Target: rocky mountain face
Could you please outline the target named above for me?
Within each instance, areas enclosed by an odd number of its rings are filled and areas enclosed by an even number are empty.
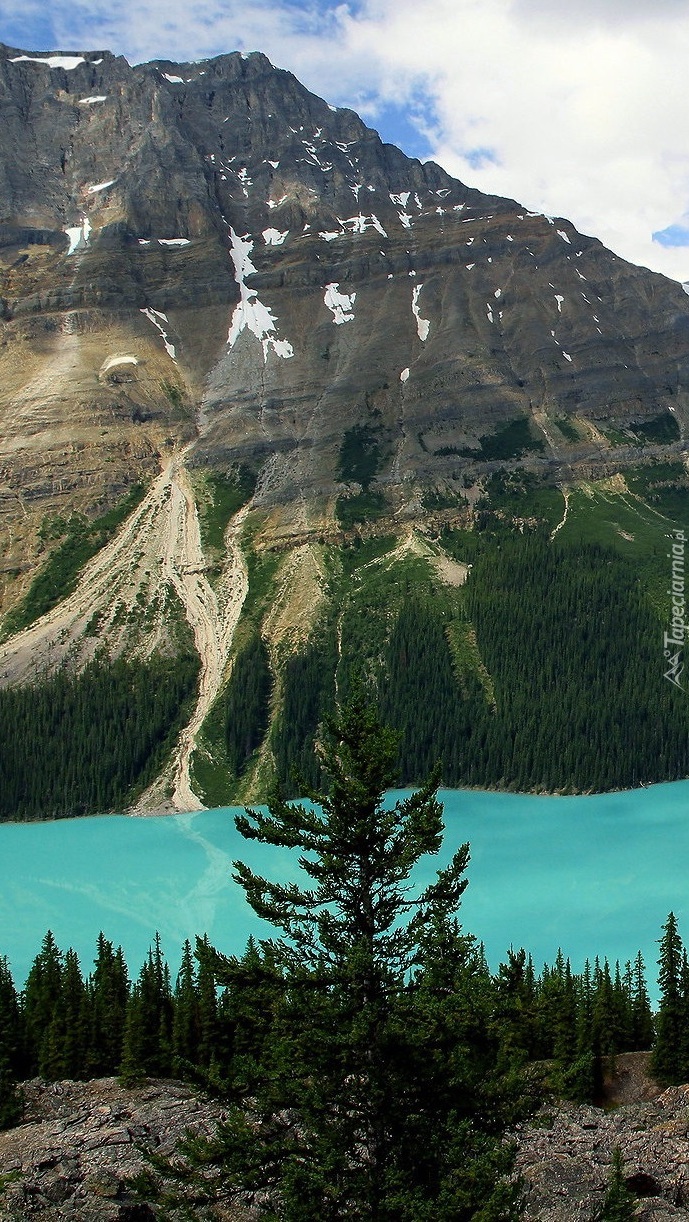
[[[184,65],[161,61],[134,67],[106,52],[29,52],[0,45],[0,606],[0,685],[18,684],[70,660],[78,667],[103,650],[147,661],[156,651],[177,649],[170,623],[181,616],[201,663],[197,708],[160,787],[140,800],[144,809],[201,805],[188,769],[209,714],[225,717],[218,707],[239,644],[259,634],[268,652],[272,686],[247,742],[258,741],[284,706],[280,669],[330,605],[333,556],[321,550],[376,533],[393,539],[392,560],[427,553],[429,528],[471,525],[491,474],[525,469],[538,484],[561,487],[565,522],[570,488],[605,479],[604,501],[627,491],[619,471],[658,458],[675,465],[663,477],[671,490],[681,484],[689,423],[689,298],[681,285],[624,262],[564,220],[529,213],[516,202],[470,190],[433,163],[421,164],[386,144],[351,111],[331,107],[257,52]],[[117,535],[94,527],[98,547],[84,544],[84,523],[100,523],[140,486],[142,496]],[[470,632],[465,660],[490,698],[491,682]],[[452,586],[466,578],[465,555],[456,573],[436,548],[429,560]],[[255,585],[260,557],[275,553],[281,558]],[[270,775],[275,746],[268,742],[258,773]],[[243,492],[235,504],[228,495],[228,480]]]
[[[481,441],[520,417],[528,420],[533,461],[561,476],[574,470],[609,474],[622,457],[610,431],[632,428],[622,439],[633,452],[647,440],[632,427],[662,416],[668,442],[682,442],[689,408],[689,300],[679,285],[623,262],[565,221],[529,214],[516,203],[467,189],[432,163],[422,165],[381,141],[353,112],[331,108],[260,54],[229,54],[204,63],[130,65],[108,53],[45,54],[0,48],[0,222],[2,338],[2,514],[13,541],[7,553],[21,567],[30,533],[25,517],[58,505],[93,507],[103,493],[108,500],[136,474],[154,470],[162,450],[201,432],[190,462],[221,467],[246,461],[260,477],[255,503],[272,509],[275,529],[321,530],[332,520],[334,500],[374,474],[392,512],[417,513],[419,488],[475,481],[491,452]],[[371,460],[368,476],[341,463],[343,435],[365,429]]]

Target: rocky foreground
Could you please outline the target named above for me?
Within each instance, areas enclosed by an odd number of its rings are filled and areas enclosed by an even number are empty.
[[[125,1089],[113,1078],[89,1082],[46,1083],[36,1080],[25,1084],[25,1123],[0,1135],[0,1219],[16,1221],[30,1217],[44,1220],[77,1219],[81,1222],[146,1222],[155,1218],[153,1209],[136,1201],[126,1181],[144,1166],[143,1147],[170,1153],[186,1129],[209,1133],[223,1109],[180,1082],[149,1080],[140,1087]],[[591,1222],[604,1197],[613,1148],[621,1146],[628,1183],[638,1196],[638,1217],[646,1222],[689,1218],[689,1086],[672,1087],[659,1094],[645,1075],[645,1053],[619,1058],[611,1109],[561,1104],[546,1107],[535,1124],[519,1134],[518,1168],[526,1182],[527,1219],[542,1222]],[[251,1212],[228,1205],[223,1216],[230,1222],[248,1221]]]

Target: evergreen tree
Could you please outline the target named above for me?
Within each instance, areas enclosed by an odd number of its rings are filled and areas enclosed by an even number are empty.
[[[687,1067],[684,1062],[684,1051],[687,1022],[686,1005],[682,989],[682,972],[683,948],[674,915],[671,911],[663,928],[663,936],[660,941],[659,978],[660,999],[656,1027],[656,1041],[651,1062],[654,1075],[662,1082],[675,1083],[682,1081]]]
[[[75,1079],[82,1078],[86,1075],[90,1036],[90,1001],[76,952],[70,948],[65,954],[62,981],[62,994],[57,1018],[58,1030],[62,1037],[59,1051],[58,1072],[53,1076]]]
[[[604,1201],[602,1206],[596,1217],[596,1222],[632,1222],[637,1217],[636,1206],[636,1199],[627,1187],[625,1182],[623,1161],[620,1147],[616,1146],[613,1152],[609,1182]]]
[[[237,861],[236,876],[254,910],[284,934],[265,946],[282,978],[282,989],[255,1082],[210,1143],[196,1142],[185,1147],[191,1162],[218,1163],[222,1183],[255,1194],[264,1213],[288,1222],[325,1222],[366,1217],[374,1222],[414,1222],[435,1218],[506,1220],[520,1216],[519,1187],[507,1178],[513,1161],[510,1148],[502,1143],[503,1132],[531,1107],[488,1019],[492,982],[472,941],[460,933],[455,916],[465,884],[466,844],[423,893],[414,893],[408,879],[420,857],[439,851],[444,827],[434,779],[389,811],[382,800],[393,774],[397,743],[358,691],[329,729],[319,758],[331,784],[328,792],[309,795],[316,805],[291,805],[275,796],[267,812],[249,811],[236,822],[245,837],[300,850],[306,884],[271,883]]]
[[[112,943],[107,940],[101,931],[98,938],[94,970],[89,980],[91,1027],[89,1059],[89,1072],[95,1077],[112,1074],[118,1071],[122,1058],[125,1022],[129,993],[129,977],[121,946],[115,951]]]
[[[22,1067],[23,1038],[21,1012],[18,998],[7,959],[0,960],[0,1129],[12,1126],[21,1118],[22,1106],[17,1090],[17,1083]]]
[[[170,1074],[172,1055],[172,1029],[173,1003],[169,969],[163,958],[159,936],[156,932],[154,946],[150,950],[131,993],[127,1007],[120,1072],[123,1082],[133,1082],[145,1075],[164,1076]]]
[[[190,943],[187,939],[184,944],[181,964],[174,991],[174,1008],[172,1026],[173,1067],[177,1073],[185,1074],[197,1058],[200,1029],[195,967]]]
[[[48,930],[42,942],[41,950],[34,961],[28,975],[24,992],[24,1012],[27,1052],[27,1070],[30,1077],[37,1074],[48,1077],[53,1076],[53,1070],[57,1068],[58,1051],[56,1044],[56,1026],[52,1021],[57,1017],[62,991],[63,958],[55,941],[52,931]]]
[[[216,979],[209,953],[210,947],[207,934],[201,939],[197,939],[197,957],[198,961],[197,982],[199,1038],[196,1060],[197,1065],[208,1070],[225,1050],[222,1045],[219,1021]]]
[[[632,1019],[632,1045],[635,1050],[645,1050],[651,1048],[655,1035],[652,1010],[646,984],[645,965],[641,951],[639,951],[632,967],[631,995]]]

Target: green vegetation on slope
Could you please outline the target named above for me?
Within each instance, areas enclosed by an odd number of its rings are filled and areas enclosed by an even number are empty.
[[[3,636],[8,636],[28,626],[75,590],[80,571],[89,560],[112,538],[131,512],[137,507],[145,494],[144,486],[136,483],[118,504],[105,514],[90,522],[83,515],[73,514],[68,520],[58,517],[45,521],[40,535],[46,544],[57,539],[62,540],[54,549],[34,579],[22,603],[9,613],[3,625]]]
[[[204,484],[209,497],[199,499],[199,519],[202,544],[205,554],[222,552],[224,544],[224,535],[231,518],[249,501],[254,492],[256,481],[254,473],[247,466],[241,465],[227,476],[215,471],[204,472]]]
[[[230,803],[237,795],[238,783],[249,770],[251,757],[260,745],[269,721],[269,707],[273,681],[266,649],[260,637],[261,624],[274,594],[274,584],[280,558],[274,553],[257,551],[252,545],[251,533],[247,530],[243,536],[249,582],[248,590],[233,643],[234,656],[230,678],[220,693],[204,723],[191,764],[191,772],[194,789],[207,805],[220,806]],[[248,695],[252,711],[242,706]],[[250,742],[251,751],[245,751]]]
[[[381,491],[371,490],[370,484],[380,470],[385,460],[383,445],[383,432],[379,425],[364,424],[355,426],[345,432],[340,449],[337,472],[338,478],[345,482],[360,484],[361,492],[348,496],[338,497],[336,504],[336,514],[342,529],[351,529],[354,525],[379,519],[385,513],[386,501]]]

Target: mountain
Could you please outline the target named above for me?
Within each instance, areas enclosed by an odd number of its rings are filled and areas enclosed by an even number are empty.
[[[305,758],[338,670],[362,662],[400,725],[404,707],[417,709],[416,770],[441,742],[452,782],[596,789],[688,774],[684,727],[658,646],[667,617],[667,534],[682,523],[689,499],[685,463],[689,405],[689,298],[681,285],[624,262],[565,220],[529,213],[516,202],[481,193],[385,144],[353,112],[331,107],[256,52],[183,65],[162,61],[136,66],[103,52],[28,52],[0,45],[0,414],[3,717],[35,741],[54,723],[59,679],[62,726],[101,726],[88,758],[101,759],[122,718],[131,728],[115,788],[94,781],[83,800],[50,798],[52,813],[107,808],[139,797],[143,807],[181,806],[257,792]],[[549,580],[561,601],[549,632],[557,660],[541,658],[536,686],[519,713],[512,695],[527,684],[494,649],[489,574],[500,553],[506,595],[569,540],[570,547]],[[579,575],[583,564],[601,605],[605,665],[611,665],[610,599],[617,598],[629,651],[641,636],[644,661],[608,676],[615,700],[582,757],[589,698],[599,711],[608,702],[579,664],[559,680],[557,703],[531,765],[517,732],[541,723],[572,623],[595,613]],[[457,708],[443,729],[431,711],[422,730],[411,677],[393,681],[394,658],[410,650],[427,675],[434,620],[442,681],[430,703]],[[101,669],[117,662],[122,694],[141,686],[136,706],[108,704]],[[538,560],[511,555],[518,535],[542,532],[554,542]],[[13,755],[3,766],[17,787],[8,812],[20,810],[27,783]],[[509,646],[511,660],[530,656],[526,622]],[[636,736],[650,717],[658,735],[637,758]],[[29,681],[47,703],[18,707]],[[161,695],[155,717],[145,711],[145,692]],[[580,549],[613,548],[605,562]],[[173,680],[170,658],[187,659]],[[544,589],[524,595],[542,607]],[[47,808],[39,786],[32,810]],[[643,583],[643,611],[632,603]],[[474,737],[467,755],[454,745]]]

